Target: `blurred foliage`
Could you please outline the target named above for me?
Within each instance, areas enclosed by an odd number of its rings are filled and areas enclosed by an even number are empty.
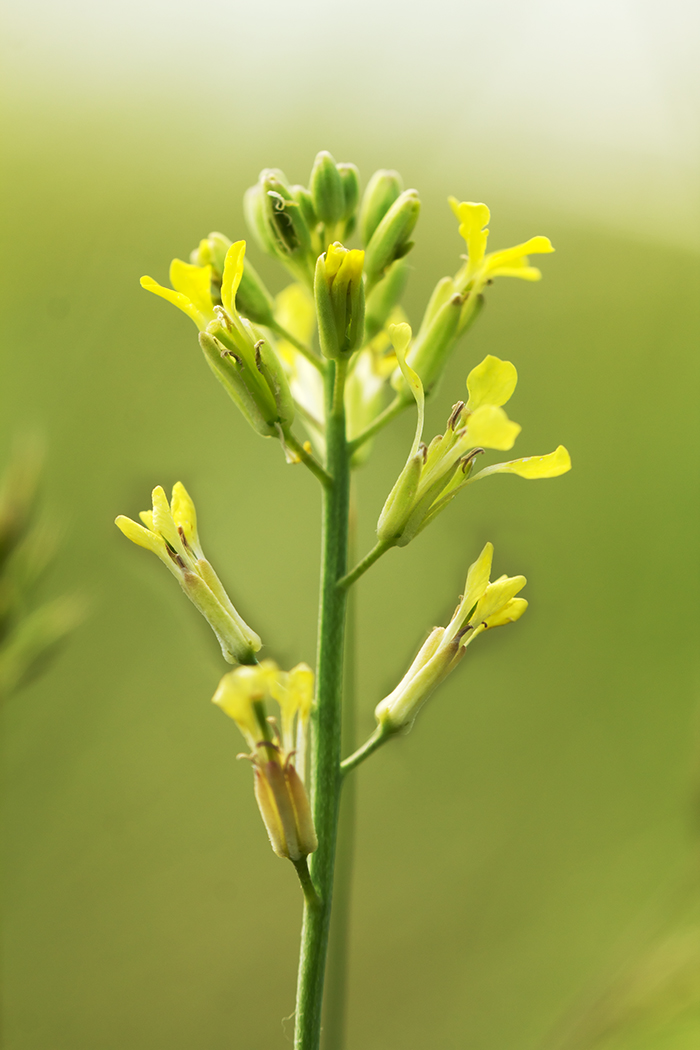
[[[56,553],[56,532],[46,523],[36,524],[35,519],[42,455],[37,442],[26,442],[17,447],[0,487],[0,699],[6,699],[40,672],[59,645],[83,617],[83,605],[76,597],[64,597],[36,606],[37,587]]]
[[[613,956],[620,938],[649,900],[677,878],[690,850],[684,816],[696,663],[697,463],[697,259],[682,251],[578,226],[553,210],[496,194],[416,141],[360,140],[339,130],[321,142],[312,128],[261,127],[243,144],[222,134],[213,148],[195,124],[128,126],[104,111],[54,130],[38,112],[30,133],[18,131],[6,167],[7,223],[0,440],[27,422],[47,430],[56,467],[47,479],[48,496],[70,528],[54,577],[64,590],[85,586],[97,610],[53,672],[6,711],[6,1021],[8,1050],[270,1049],[288,1045],[300,906],[298,891],[270,856],[245,773],[234,761],[240,742],[208,702],[223,668],[214,641],[157,570],[125,545],[112,523],[116,512],[138,512],[153,485],[184,481],[198,505],[203,540],[245,617],[259,625],[270,655],[287,665],[314,657],[318,522],[318,486],[239,420],[193,345],[190,322],[137,287],[143,272],[163,281],[172,255],[184,256],[211,229],[243,234],[241,195],[263,164],[278,164],[297,180],[321,146],[357,162],[364,177],[379,166],[398,167],[424,200],[406,299],[411,323],[417,323],[431,289],[462,250],[445,196],[487,200],[494,249],[542,232],[554,240],[540,286],[494,285],[479,321],[456,353],[430,411],[427,429],[439,431],[471,368],[489,352],[516,362],[520,379],[511,414],[523,425],[519,455],[566,443],[575,469],[554,485],[503,477],[476,489],[408,550],[391,552],[359,586],[361,732],[371,728],[374,704],[392,687],[429,628],[450,615],[469,563],[488,538],[498,550],[497,572],[525,572],[531,608],[516,635],[486,639],[407,736],[360,772],[358,873],[354,903],[350,1047],[354,1049],[534,1050]],[[361,551],[371,542],[376,516],[409,448],[414,423],[409,418],[381,438],[358,482]],[[274,269],[251,248],[253,262],[276,293]],[[19,244],[41,245],[42,287],[37,295],[36,252],[16,251]],[[614,1050],[671,1050],[642,1042]]]

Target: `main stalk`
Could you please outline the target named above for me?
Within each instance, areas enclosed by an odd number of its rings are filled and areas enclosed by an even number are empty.
[[[317,692],[311,752],[310,785],[311,801],[319,845],[311,860],[311,874],[319,900],[305,899],[296,1006],[295,1050],[319,1050],[324,979],[331,909],[341,784],[340,774],[344,643],[347,593],[337,585],[347,570],[349,508],[350,456],[347,442],[344,402],[345,362],[329,362],[326,377],[326,432],[327,448],[326,469],[333,482],[324,488],[323,503],[320,600],[317,666]]]

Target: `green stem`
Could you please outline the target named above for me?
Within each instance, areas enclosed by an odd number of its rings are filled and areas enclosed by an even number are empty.
[[[304,896],[306,904],[310,909],[318,909],[321,903],[310,875],[307,858],[303,856],[300,860],[292,862],[297,872]]]
[[[298,458],[317,478],[325,487],[329,487],[332,483],[331,477],[327,472],[296,438],[288,431],[283,432],[284,442],[288,447]]]
[[[321,1050],[345,1050],[347,1034],[346,1029],[349,971],[349,948],[356,817],[356,782],[354,778],[343,786],[339,816],[335,882],[326,971],[326,986],[323,1008]],[[347,612],[342,730],[342,751],[346,753],[356,748],[356,592],[349,593]],[[357,514],[355,487],[351,485],[349,533],[349,561],[353,560],[355,549]]]
[[[341,762],[341,773],[343,777],[353,770],[395,734],[387,731],[382,725],[379,725],[365,743],[351,755]]]
[[[372,423],[349,443],[349,449],[352,454],[390,422],[412,403],[397,396],[396,396],[392,402],[376,417]]]
[[[346,590],[370,568],[392,545],[382,541],[378,541],[376,545],[368,553],[352,570],[341,578],[338,582],[338,588]]]
[[[319,907],[311,907],[305,900],[297,991],[295,1050],[319,1050],[324,977],[332,899],[338,816],[342,781],[340,771],[344,635],[347,593],[336,585],[347,567],[350,468],[346,434],[344,399],[345,363],[330,364],[326,375],[327,469],[333,484],[324,489],[322,529],[322,558],[317,670],[317,693],[312,736],[310,782],[311,802],[319,845],[311,860],[311,876],[320,900]]]

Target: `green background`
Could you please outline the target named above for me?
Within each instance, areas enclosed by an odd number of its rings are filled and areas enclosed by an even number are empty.
[[[337,129],[329,121],[213,139],[183,117],[178,126],[110,113],[107,106],[69,121],[28,107],[4,122],[13,144],[6,164],[0,448],[22,429],[39,429],[49,441],[44,512],[66,536],[49,589],[89,595],[92,613],[48,675],[13,700],[4,717],[5,1025],[7,1050],[244,1050],[289,1046],[301,901],[292,870],[271,853],[258,815],[236,727],[208,702],[224,668],[213,637],[157,561],[127,543],[111,522],[145,507],[153,484],[183,480],[197,503],[204,546],[243,614],[283,666],[314,658],[319,522],[318,483],[248,428],[204,366],[190,321],[137,286],[141,273],[164,281],[171,256],[185,256],[210,228],[244,236],[240,196],[264,165],[282,166],[293,181],[305,181],[317,148],[359,164],[365,182],[376,166],[398,167],[424,199],[405,308],[415,324],[436,279],[454,270],[461,247],[446,194],[490,203],[492,248],[547,233],[556,246],[539,285],[501,279],[489,290],[486,311],[456,354],[428,414],[427,434],[440,432],[470,368],[488,352],[515,361],[521,379],[508,411],[523,427],[516,454],[541,454],[564,442],[575,461],[572,473],[551,482],[498,477],[467,491],[407,550],[390,552],[358,586],[360,726],[370,730],[374,705],[395,684],[428,629],[450,616],[469,564],[487,539],[495,542],[495,571],[527,574],[530,609],[519,625],[483,639],[423,713],[413,733],[380,752],[359,774],[359,841],[353,915],[350,1050],[533,1050],[620,949],[621,939],[682,872],[690,851],[697,621],[697,262],[690,253],[584,221],[490,184],[465,164],[442,165],[418,142]],[[406,455],[414,422],[407,417],[378,439],[371,462],[358,475],[361,549],[370,545],[378,511]],[[691,1050],[699,1033],[687,1016],[671,1035],[613,1046]],[[285,278],[251,248],[256,265],[277,291]]]

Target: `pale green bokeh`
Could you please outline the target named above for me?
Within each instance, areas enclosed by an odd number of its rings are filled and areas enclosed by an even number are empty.
[[[184,481],[197,503],[203,543],[238,607],[282,665],[314,658],[319,522],[318,484],[247,427],[204,366],[191,322],[138,287],[142,272],[163,281],[172,255],[184,256],[210,228],[243,235],[241,195],[263,165],[278,165],[303,182],[319,147],[359,164],[365,181],[378,166],[398,167],[424,199],[406,305],[414,324],[436,279],[453,270],[461,246],[445,194],[488,201],[494,248],[546,233],[556,246],[539,285],[500,280],[489,291],[487,309],[456,355],[428,414],[426,434],[438,433],[472,366],[488,352],[515,361],[521,378],[508,413],[524,427],[515,454],[537,454],[566,443],[575,462],[571,475],[540,483],[499,476],[469,490],[407,550],[389,552],[360,586],[360,722],[369,731],[374,705],[396,682],[428,629],[450,617],[468,565],[487,539],[495,542],[495,571],[528,575],[529,612],[517,625],[483,639],[423,712],[412,734],[374,757],[361,773],[357,881],[353,927],[350,1050],[536,1050],[560,1015],[615,954],[620,936],[683,866],[688,850],[696,657],[698,390],[697,262],[676,237],[625,236],[542,195],[519,193],[508,179],[490,181],[484,156],[431,154],[431,132],[385,136],[379,123],[338,128],[328,114],[296,110],[287,124],[273,103],[243,141],[219,123],[176,122],[168,105],[138,113],[107,100],[56,109],[47,97],[44,110],[27,105],[6,123],[15,141],[6,169],[5,287],[0,432],[4,449],[19,426],[39,426],[51,442],[46,504],[69,531],[54,586],[90,594],[95,611],[49,676],[15,700],[5,714],[5,1020],[8,1050],[225,1050],[271,1050],[289,1045],[301,902],[292,873],[268,848],[235,727],[209,701],[223,668],[214,639],[156,560],[128,545],[111,522],[145,508],[153,485]],[[411,444],[412,419],[379,438],[371,463],[359,474],[360,547],[370,545],[376,517]],[[614,1043],[614,1050],[687,1050],[680,1036],[642,1036]],[[251,248],[255,263],[277,291],[281,276]]]

